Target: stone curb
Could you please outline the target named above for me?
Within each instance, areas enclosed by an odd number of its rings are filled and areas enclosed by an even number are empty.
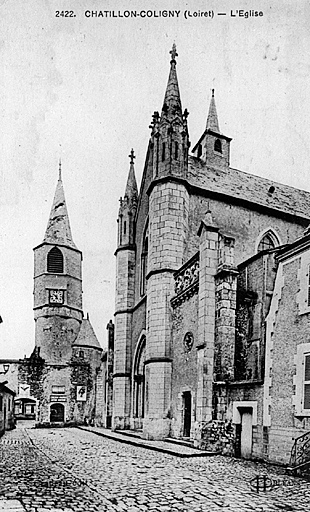
[[[197,450],[181,446],[180,445],[179,450],[166,447],[161,445],[166,441],[149,441],[144,439],[131,437],[127,435],[123,435],[119,433],[115,433],[102,428],[90,427],[85,427],[79,426],[75,428],[77,428],[91,433],[100,436],[123,443],[147,449],[154,451],[168,454],[173,456],[182,458],[203,457],[208,457],[212,456],[217,455],[217,453],[202,451]]]

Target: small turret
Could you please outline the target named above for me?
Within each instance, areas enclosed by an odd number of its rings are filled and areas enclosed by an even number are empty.
[[[206,127],[204,132],[195,146],[194,145],[193,152],[194,156],[204,161],[207,165],[219,167],[228,167],[230,162],[230,144],[231,138],[227,137],[220,132],[219,124],[214,95],[214,89],[212,89],[212,93],[207,120]]]
[[[118,219],[118,246],[132,245],[134,242],[134,217],[136,212],[138,195],[138,191],[135,174],[134,165],[134,161],[135,157],[133,148],[129,156],[130,160],[130,167],[126,186],[124,198],[120,198],[120,203]]]
[[[171,175],[182,177],[186,177],[187,171],[189,140],[187,124],[187,120],[188,114],[187,109],[182,114],[182,108],[176,70],[176,57],[177,55],[175,43],[171,51],[170,71],[161,114],[154,112],[151,127],[151,137],[153,149],[153,178]]]

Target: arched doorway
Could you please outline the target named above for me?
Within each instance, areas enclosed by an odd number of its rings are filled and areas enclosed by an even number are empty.
[[[52,404],[50,408],[50,421],[51,423],[56,422],[64,422],[64,405],[60,403],[54,403],[56,404]]]
[[[135,363],[134,366],[134,387],[133,414],[134,418],[139,421],[134,423],[136,423],[137,428],[142,428],[142,421],[144,417],[145,405],[145,353],[146,339],[144,335],[140,341],[136,351]]]

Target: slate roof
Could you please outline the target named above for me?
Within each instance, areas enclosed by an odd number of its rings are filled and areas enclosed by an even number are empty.
[[[94,348],[101,350],[102,350],[92,326],[88,318],[83,318],[79,333],[73,345],[76,346],[80,346]]]
[[[190,156],[189,159],[188,174],[187,178],[190,184],[209,191],[230,196],[234,198],[247,201],[292,215],[296,215],[310,220],[310,194],[309,192],[282,184],[232,168],[226,168],[224,169],[209,167],[196,157]]]

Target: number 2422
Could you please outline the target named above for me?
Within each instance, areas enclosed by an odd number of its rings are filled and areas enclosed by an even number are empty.
[[[55,17],[76,17],[75,12],[71,10],[72,11],[55,11]]]

